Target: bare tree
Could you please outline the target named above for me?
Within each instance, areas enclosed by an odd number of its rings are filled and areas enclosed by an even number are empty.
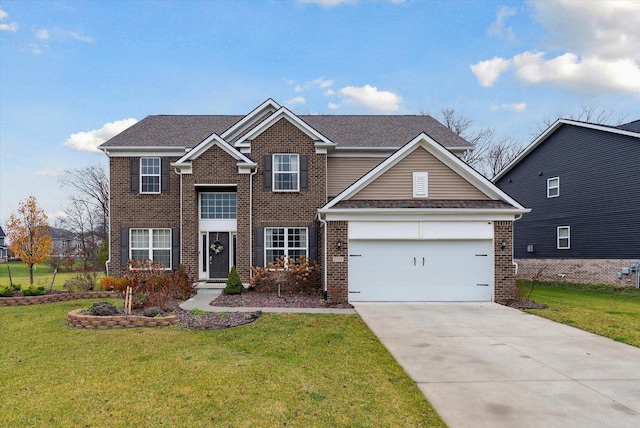
[[[72,230],[76,234],[79,244],[80,254],[84,263],[84,269],[87,270],[89,260],[95,266],[97,265],[98,251],[98,246],[96,234],[97,222],[101,215],[100,209],[92,203],[80,198],[72,198],[70,204],[65,211],[66,216],[61,219],[61,223],[68,229]]]
[[[84,168],[68,170],[65,171],[65,176],[60,179],[61,184],[75,189],[79,192],[79,196],[72,198],[72,205],[74,200],[81,201],[86,204],[91,205],[99,211],[99,221],[95,221],[94,225],[102,240],[108,238],[109,216],[109,181],[106,173],[104,169],[101,165],[95,165]]]
[[[581,105],[579,110],[577,112],[569,113],[560,111],[553,115],[546,115],[537,123],[535,127],[530,133],[533,139],[537,138],[539,135],[561,118],[597,124],[616,126],[620,125],[625,122],[628,114],[614,118],[613,113],[597,106],[591,106]]]

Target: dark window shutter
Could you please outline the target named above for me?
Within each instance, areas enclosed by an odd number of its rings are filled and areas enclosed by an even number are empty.
[[[254,248],[255,256],[255,263],[256,267],[265,267],[264,252],[264,228],[255,228],[255,250]]]
[[[126,269],[128,264],[129,256],[129,229],[123,227],[120,231],[120,269]]]
[[[317,261],[318,257],[318,250],[317,245],[318,247],[317,236],[317,227],[309,227],[308,230],[308,238],[309,252],[308,257],[310,262]]]
[[[308,181],[308,155],[301,155],[300,158],[300,189],[303,190],[308,190],[309,186]]]
[[[172,228],[172,264],[171,269],[178,269],[180,265],[180,228]]]
[[[270,190],[272,187],[272,159],[271,155],[265,155],[263,158],[263,177],[264,189]]]
[[[131,158],[130,161],[130,188],[131,192],[139,192],[139,184],[140,160],[137,158]]]
[[[161,193],[168,193],[169,191],[169,159],[167,158],[161,158]]]

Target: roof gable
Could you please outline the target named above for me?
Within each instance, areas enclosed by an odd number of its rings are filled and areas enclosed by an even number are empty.
[[[233,147],[216,134],[212,134],[174,163],[171,165],[188,174],[191,170],[191,162],[196,159],[214,145],[219,147],[235,159],[238,163],[239,170],[243,170],[255,168],[257,164],[243,154],[239,152]]]
[[[425,150],[436,159],[455,173],[471,186],[491,200],[502,201],[519,210],[526,211],[522,206],[480,174],[427,135],[422,133],[404,146],[391,156],[370,171],[346,189],[321,209],[329,209],[344,201],[348,201],[369,186],[420,147]]]
[[[626,129],[621,129],[618,127],[614,127],[570,120],[563,119],[559,119],[539,136],[528,146],[510,163],[491,180],[495,183],[503,177],[524,159],[539,146],[556,132],[561,126],[572,126],[619,135],[623,135],[638,138],[640,139],[640,132],[636,132]],[[636,122],[632,122],[626,125],[631,125]]]

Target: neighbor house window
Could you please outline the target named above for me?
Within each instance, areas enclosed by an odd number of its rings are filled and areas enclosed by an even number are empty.
[[[237,219],[237,193],[200,193],[200,219]]]
[[[141,193],[160,193],[161,189],[160,187],[161,177],[161,163],[160,158],[140,158],[140,187]]]
[[[300,171],[299,154],[273,154],[273,191],[299,191],[300,187]]]
[[[265,263],[272,263],[277,262],[280,257],[284,257],[296,259],[302,256],[308,256],[308,228],[265,228]]]
[[[570,227],[568,226],[557,227],[557,249],[570,249]]]
[[[150,260],[162,264],[167,268],[171,268],[171,229],[130,229],[130,259],[144,261]]]
[[[549,178],[547,181],[547,197],[550,198],[559,196],[559,177],[555,177],[553,178]]]
[[[424,198],[428,197],[428,172],[413,172],[413,198]]]

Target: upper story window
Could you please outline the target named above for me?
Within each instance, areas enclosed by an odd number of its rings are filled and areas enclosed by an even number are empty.
[[[209,219],[237,219],[237,193],[200,193],[200,218],[204,220]]]
[[[549,178],[547,181],[547,196],[548,198],[557,197],[559,196],[559,191],[560,181],[559,177],[555,177],[553,178]]]
[[[300,169],[299,154],[273,154],[273,191],[300,191]]]
[[[428,198],[428,172],[413,172],[413,198]]]
[[[563,226],[561,227],[557,227],[557,249],[570,249],[570,226]]]
[[[130,229],[130,259],[144,261],[150,260],[157,263],[162,263],[167,268],[171,268],[171,229]]]
[[[265,263],[276,263],[280,257],[284,257],[297,259],[303,256],[308,257],[308,228],[265,228]]]
[[[160,158],[140,158],[140,193],[160,193],[161,189],[160,187],[161,175]]]

